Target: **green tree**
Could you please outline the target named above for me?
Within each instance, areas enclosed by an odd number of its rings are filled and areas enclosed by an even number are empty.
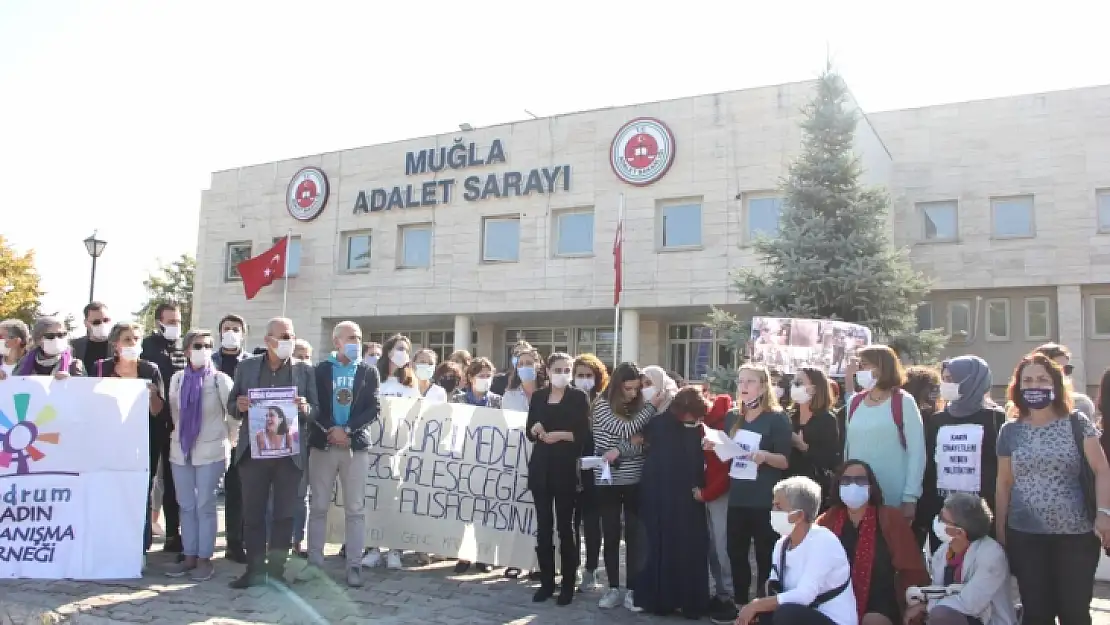
[[[872,330],[875,340],[893,346],[903,359],[915,362],[933,362],[944,341],[940,331],[917,331],[916,310],[930,286],[925,276],[912,268],[906,250],[894,247],[890,236],[888,196],[884,190],[865,186],[859,181],[864,168],[852,149],[859,115],[840,76],[830,69],[820,77],[814,97],[803,109],[803,149],[781,184],[784,197],[778,233],[774,239],[761,238],[753,244],[762,266],[739,271],[734,285],[743,298],[754,305],[756,315],[839,320],[865,325]],[[741,320],[719,309],[710,315],[718,331],[743,355],[750,335],[750,320]],[[723,382],[734,378],[718,371],[715,377]]]
[[[190,326],[196,264],[194,257],[184,253],[180,258],[162,265],[143,282],[147,293],[147,298],[142,308],[134,314],[137,321],[149,329],[154,328],[156,320],[154,314],[158,305],[167,302],[176,303],[180,308],[182,319],[182,333],[188,332]]]
[[[40,289],[40,277],[35,267],[33,250],[20,255],[0,234],[0,320],[17,318],[31,325],[35,317],[40,315],[41,298],[44,293]]]

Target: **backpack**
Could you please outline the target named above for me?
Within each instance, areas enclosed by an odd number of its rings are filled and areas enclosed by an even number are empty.
[[[899,387],[896,387],[892,393],[891,398],[891,406],[893,419],[897,428],[900,442],[903,449],[907,449],[907,443],[904,431],[903,400],[909,394]],[[848,411],[846,418],[846,424],[849,423],[855,411],[866,397],[866,392],[860,392],[853,396]],[[900,401],[893,401],[897,398]]]

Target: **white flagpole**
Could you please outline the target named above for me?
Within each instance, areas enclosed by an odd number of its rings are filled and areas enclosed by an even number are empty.
[[[622,192],[619,197],[618,216],[618,222],[617,226],[619,238],[615,243],[620,249],[619,267],[621,276],[621,282],[619,289],[616,293],[617,299],[614,309],[614,370],[621,361],[620,357],[622,340],[620,333],[620,296],[623,291],[623,241],[624,237],[623,228],[625,201],[624,195]]]
[[[281,316],[286,318],[289,278],[289,258],[291,243],[292,232],[291,229],[287,231],[285,252],[283,262],[284,262],[283,281],[283,295]]]

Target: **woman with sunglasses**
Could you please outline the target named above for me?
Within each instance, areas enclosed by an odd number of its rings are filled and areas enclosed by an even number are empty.
[[[60,380],[73,376],[85,376],[83,363],[78,359],[73,357],[68,341],[68,333],[62,321],[52,316],[36,318],[32,331],[32,339],[35,347],[24,356],[13,372],[17,376],[51,376]]]
[[[909,523],[899,508],[883,505],[883,494],[874,473],[868,464],[859,460],[849,460],[835,473],[836,489],[832,492],[830,509],[817,519],[818,524],[829,529],[838,536],[851,564],[852,583],[860,625],[901,625],[906,607],[905,597],[908,587],[928,585],[929,578],[921,552]]]
[[[1035,348],[1034,353],[1041,353],[1059,365],[1064,375],[1065,384],[1069,389],[1074,407],[1093,421],[1095,420],[1095,404],[1088,395],[1076,391],[1071,377],[1075,367],[1070,363],[1071,357],[1070,351],[1066,346],[1054,343],[1048,343]]]

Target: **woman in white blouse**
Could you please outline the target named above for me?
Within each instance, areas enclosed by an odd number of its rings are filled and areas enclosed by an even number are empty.
[[[413,359],[414,365],[414,374],[417,381],[417,387],[420,394],[425,400],[431,403],[446,403],[448,398],[446,391],[433,380],[437,363],[437,353],[430,349],[423,349],[418,351]]]
[[[421,397],[414,371],[412,360],[412,343],[408,337],[398,334],[387,340],[383,346],[383,356],[377,363],[381,383],[379,387],[379,396],[383,398],[393,397],[414,398]]]
[[[772,527],[782,536],[774,546],[772,571],[768,584],[768,596],[756,599],[741,609],[736,625],[751,625],[760,614],[770,615],[774,625],[859,625],[854,593],[852,589],[850,564],[839,539],[833,532],[814,523],[821,505],[822,493],[821,486],[807,477],[797,476],[778,482],[773,491]]]

